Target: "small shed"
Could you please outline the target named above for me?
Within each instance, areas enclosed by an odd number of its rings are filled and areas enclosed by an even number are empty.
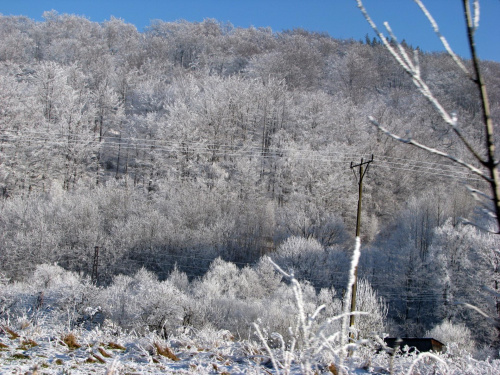
[[[415,349],[421,352],[430,352],[428,351],[441,352],[445,350],[445,344],[433,338],[385,338],[384,341],[389,348],[395,349],[402,348],[408,346],[410,350]]]

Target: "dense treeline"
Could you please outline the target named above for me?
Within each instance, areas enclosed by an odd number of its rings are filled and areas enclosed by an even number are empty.
[[[477,186],[480,182],[457,168],[387,139],[368,124],[366,119],[371,113],[395,130],[468,159],[450,132],[413,88],[410,80],[376,41],[336,40],[327,35],[298,30],[275,33],[269,29],[237,28],[208,19],[200,23],[153,21],[144,33],[116,18],[99,24],[81,17],[46,12],[42,23],[23,17],[0,17],[0,229],[1,273],[16,281],[27,277],[38,263],[56,263],[71,271],[91,274],[95,246],[100,248],[99,283],[108,284],[116,274],[132,274],[144,266],[164,280],[176,266],[192,279],[203,276],[217,257],[241,266],[256,263],[267,252],[319,289],[333,287],[340,292],[344,286],[356,213],[357,187],[348,163],[375,155],[365,186],[362,233],[365,245],[360,272],[389,304],[389,328],[396,333],[418,335],[445,319],[474,325],[476,339],[490,345],[495,338],[494,328],[455,301],[473,303],[495,317],[497,312],[495,296],[479,290],[484,286],[495,289],[498,282],[498,239],[459,223],[467,215],[488,226],[461,183]],[[421,53],[422,73],[444,104],[457,113],[462,131],[480,145],[483,136],[476,125],[482,114],[472,83],[460,75],[447,55]],[[484,61],[483,66],[496,124],[500,115],[500,65]]]

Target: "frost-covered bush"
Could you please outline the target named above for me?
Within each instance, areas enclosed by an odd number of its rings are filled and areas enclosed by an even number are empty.
[[[345,286],[347,274],[346,270],[349,268],[349,256],[347,251],[340,246],[336,245],[328,247],[324,247],[319,241],[313,238],[295,237],[288,237],[271,256],[273,260],[284,270],[293,274],[299,280],[308,280],[317,288],[331,287],[340,288]]]
[[[280,287],[276,290],[274,294],[265,300],[263,304],[265,308],[260,312],[259,324],[270,332],[280,334],[286,341],[291,338],[290,328],[296,325],[298,310],[295,294],[288,284],[281,283]],[[302,292],[303,300],[302,308],[306,314],[312,315],[317,305],[317,293],[310,283],[304,282],[299,284]]]
[[[465,353],[474,354],[476,349],[476,345],[472,337],[472,333],[466,325],[461,323],[454,323],[447,319],[446,319],[426,333],[426,336],[434,338],[444,343],[447,347],[447,353],[453,355],[464,355]]]
[[[3,285],[0,289],[0,317],[7,318],[25,316],[32,313],[36,304],[36,297],[32,292],[27,284],[18,282]]]
[[[269,261],[263,260],[253,267],[238,268],[235,264],[218,259],[211,264],[209,270],[201,280],[196,281],[192,284],[193,302],[194,307],[191,322],[195,327],[202,327],[209,324],[218,329],[228,329],[236,336],[248,338],[251,325],[256,321],[268,332],[278,333],[286,339],[290,338],[290,332],[289,327],[295,325],[298,310],[294,293],[289,286],[276,271]],[[341,304],[334,289],[324,289],[318,293],[311,283],[304,281],[299,283],[302,289],[303,303],[302,307],[306,314],[312,314],[319,303],[327,306],[321,318],[326,319],[328,314],[339,314]]]
[[[59,290],[62,288],[67,290],[76,287],[83,281],[78,275],[63,268],[57,265],[42,264],[36,267],[36,268],[28,283],[35,289],[42,290]]]
[[[287,316],[286,303],[280,299],[281,309],[281,314],[275,314],[276,309],[274,305],[277,301],[274,295],[281,286],[281,278],[276,276],[274,270],[267,268],[262,262],[255,268],[246,267],[240,270],[235,264],[217,258],[211,265],[208,271],[201,280],[195,281],[192,286],[193,295],[195,299],[196,307],[193,317],[193,324],[200,327],[210,324],[219,329],[227,329],[235,334],[246,334],[254,321],[261,318],[263,314],[267,316],[271,314],[270,322],[278,323]]]
[[[273,260],[282,268],[292,273],[298,278],[311,278],[321,265],[325,263],[324,262],[326,254],[324,248],[316,239],[312,238],[294,237],[290,237],[280,245],[276,252],[272,256]]]
[[[84,278],[74,272],[68,271],[57,265],[50,265],[44,264],[38,266],[29,281],[29,284],[33,291],[37,293],[37,304],[36,308],[45,313],[49,311],[60,314],[62,318],[68,319],[71,324],[75,323],[84,313],[85,310],[93,304],[93,301],[97,294],[97,288],[91,284],[89,278]]]
[[[145,269],[141,269],[133,276],[119,275],[114,278],[112,285],[102,290],[98,297],[98,303],[102,308],[105,316],[124,329],[134,329],[139,332],[148,329],[167,335],[183,323],[185,308],[188,304],[188,299],[170,280],[158,281],[155,275]]]
[[[364,338],[373,337],[373,335],[382,336],[385,330],[386,320],[388,312],[388,307],[386,303],[382,298],[378,296],[377,292],[373,290],[369,282],[364,279],[360,279],[357,288],[357,297],[356,310],[366,313],[357,317],[355,326],[358,333],[359,338]]]
[[[0,292],[0,302],[2,314],[12,318],[23,317],[32,321],[39,319],[49,319],[53,322],[63,322],[70,325],[76,323],[88,307],[92,305],[92,301],[98,290],[86,279],[57,265],[38,265],[31,277],[25,282],[6,283]]]

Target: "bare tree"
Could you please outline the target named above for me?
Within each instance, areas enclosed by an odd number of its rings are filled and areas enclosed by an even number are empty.
[[[405,138],[388,130],[374,118],[370,116],[370,122],[387,135],[399,141],[445,158],[469,170],[483,179],[490,186],[490,194],[485,193],[476,189],[470,188],[471,193],[480,203],[487,214],[497,222],[497,228],[493,232],[500,235],[500,184],[498,170],[498,163],[495,158],[494,130],[486,87],[480,68],[480,63],[477,55],[474,35],[479,25],[479,0],[474,0],[472,12],[470,0],[463,0],[464,15],[467,28],[468,42],[470,47],[472,72],[453,51],[445,38],[440,31],[438,25],[421,0],[414,0],[428,19],[447,52],[464,75],[474,83],[478,90],[482,111],[482,124],[485,137],[485,143],[481,150],[477,150],[461,131],[458,122],[457,115],[446,110],[422,77],[419,63],[418,50],[415,50],[412,58],[402,44],[397,39],[387,21],[384,25],[389,35],[389,39],[379,30],[364,6],[362,0],[355,0],[363,15],[392,56],[411,78],[416,87],[435,109],[443,120],[451,129],[471,156],[473,161],[469,162],[451,154],[409,138]]]

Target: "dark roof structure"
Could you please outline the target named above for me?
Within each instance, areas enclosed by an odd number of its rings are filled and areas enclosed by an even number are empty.
[[[440,352],[444,351],[446,345],[436,339],[430,338],[385,338],[384,341],[389,348],[395,349],[402,348],[407,346],[411,349],[415,349],[420,352],[430,352],[428,351]]]

